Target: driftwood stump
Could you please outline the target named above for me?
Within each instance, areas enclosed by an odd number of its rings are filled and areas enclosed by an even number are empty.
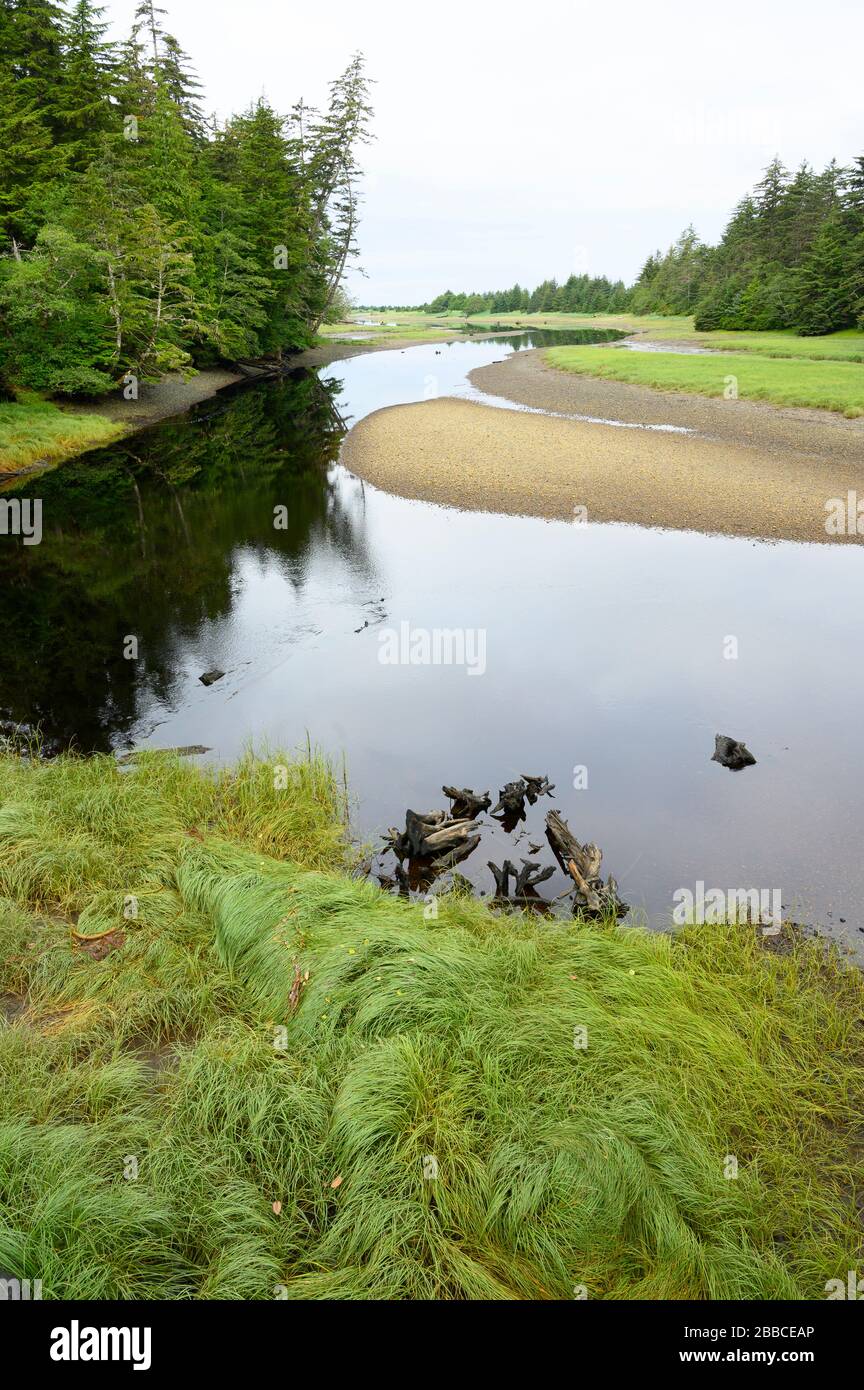
[[[600,873],[603,852],[593,843],[581,844],[571,832],[567,823],[557,811],[550,811],[546,818],[546,831],[548,840],[561,867],[574,882],[574,907],[585,915],[593,917],[622,916],[628,911],[628,905],[620,899],[616,880],[610,875],[605,884]]]
[[[445,784],[441,791],[451,800],[451,816],[455,819],[469,818],[474,820],[478,814],[489,809],[491,805],[491,799],[488,791],[480,795],[476,795],[471,788],[460,789]]]
[[[533,804],[543,795],[551,796],[554,790],[554,784],[551,784],[547,776],[533,776],[526,774],[520,774],[526,785],[526,794],[529,804]]]
[[[404,832],[392,827],[385,838],[386,847],[392,849],[398,860],[436,858],[463,846],[472,838],[479,842],[479,836],[471,837],[475,828],[473,820],[469,818],[455,819],[447,816],[444,811],[417,813],[410,809],[406,813],[406,822]]]
[[[524,819],[525,811],[525,800],[528,788],[525,782],[521,779],[506,784],[500,791],[498,801],[490,813],[494,816],[499,814],[504,818]]]
[[[547,880],[555,872],[553,864],[541,869],[539,863],[521,858],[522,869],[518,871],[509,859],[505,859],[500,868],[491,861],[486,862],[492,873],[496,884],[495,899],[500,900],[549,905],[535,891],[537,885]],[[512,900],[509,893],[509,882],[512,875],[515,881]]]
[[[715,751],[711,759],[732,770],[739,770],[746,766],[755,765],[756,759],[743,743],[725,735],[717,734],[715,738]]]
[[[508,783],[499,791],[499,800],[491,812],[492,816],[500,814],[504,821],[525,819],[525,799],[532,805],[543,795],[551,795],[555,787],[546,776],[537,776],[522,774],[518,780]]]

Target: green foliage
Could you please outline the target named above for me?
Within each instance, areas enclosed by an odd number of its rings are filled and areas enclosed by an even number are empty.
[[[700,330],[724,329],[765,330],[793,328],[805,335],[821,335],[864,324],[864,266],[859,248],[864,244],[864,204],[861,197],[862,163],[860,157],[848,170],[831,164],[819,175],[804,164],[792,177],[778,160],[773,160],[753,195],[738,205],[719,246],[708,254],[701,277],[700,296],[695,308],[695,327]]]
[[[326,113],[305,112],[302,131],[262,100],[219,130],[203,120],[199,86],[176,39],[163,28],[163,11],[147,0],[138,5],[132,35],[122,47],[106,42],[101,9],[89,0],[69,0],[70,9],[46,0],[2,0],[0,15],[0,385],[79,394],[95,394],[117,385],[129,372],[144,380],[232,356],[276,356],[308,345],[339,289],[348,261],[356,253],[356,150],[368,137],[367,83],[359,54],[334,84]]]
[[[630,306],[637,313],[691,314],[698,298],[708,250],[699,240],[693,228],[689,226],[664,258],[658,255],[649,259],[631,295]]]
[[[617,927],[500,916],[460,893],[440,897],[438,918],[345,874],[340,799],[326,767],[314,757],[292,765],[287,787],[276,790],[271,759],[208,775],[154,753],[125,773],[109,758],[31,762],[0,756],[0,991],[10,1022],[0,1025],[0,1265],[22,1277],[41,1278],[46,1298],[570,1299],[579,1285],[592,1297],[627,1299],[815,1299],[863,1255],[855,1194],[862,1168],[854,1138],[862,1097],[862,977],[791,934],[772,953],[748,927],[691,928],[676,937]],[[120,932],[123,941],[100,961],[89,952],[99,932]]]
[[[95,291],[101,277],[97,249],[58,224],[46,224],[38,234],[31,254],[19,261],[11,261],[0,281],[0,317],[8,334],[0,340],[0,370],[8,380],[24,383],[29,388],[51,392],[74,391],[74,381],[86,382],[85,390],[93,394],[109,390],[113,381],[103,366],[110,362],[110,321],[106,306]]]

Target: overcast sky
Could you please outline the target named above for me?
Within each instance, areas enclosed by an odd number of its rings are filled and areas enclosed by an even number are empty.
[[[732,205],[751,187],[775,152],[788,164],[846,162],[864,150],[862,50],[864,8],[859,0],[730,0],[709,7],[700,0],[526,0],[441,0],[424,7],[401,0],[241,0],[160,0],[169,13],[165,24],[191,56],[206,92],[206,107],[224,117],[264,93],[277,109],[287,111],[300,96],[314,105],[325,102],[328,82],[360,48],[374,77],[375,143],[363,153],[367,174],[360,240],[365,278],[353,273],[350,287],[358,303],[422,303],[443,290],[499,288],[584,271],[632,281],[650,250],[670,244],[689,221],[706,241],[718,239]],[[113,36],[128,32],[136,0],[106,0]]]

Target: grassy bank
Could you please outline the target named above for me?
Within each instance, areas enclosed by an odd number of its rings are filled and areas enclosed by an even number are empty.
[[[125,427],[112,422],[98,414],[69,414],[53,403],[32,398],[21,402],[0,403],[0,475],[18,473],[41,463],[54,463],[84,451],[109,443],[126,432]]]
[[[721,397],[730,389],[730,378],[735,378],[736,397],[790,407],[807,407],[836,411],[851,419],[864,414],[864,371],[856,362],[794,357],[768,357],[753,351],[732,354],[716,352],[702,356],[659,352],[639,353],[618,349],[558,347],[547,350],[546,359],[553,366],[569,371],[657,389]]]
[[[303,761],[275,780],[273,763],[249,760],[216,778],[153,755],[123,772],[109,758],[30,765],[10,755],[0,758],[0,998],[9,1022],[0,1026],[0,1268],[43,1281],[43,1297],[414,1298],[598,1298],[823,1298],[826,1281],[860,1265],[862,1235],[853,1193],[860,1176],[862,979],[803,943],[769,952],[748,928],[699,928],[673,939],[630,929],[503,918],[461,894],[442,896],[435,919],[348,874],[336,784],[320,760]]]

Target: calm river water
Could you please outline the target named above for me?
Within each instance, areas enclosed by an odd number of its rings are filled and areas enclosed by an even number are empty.
[[[223,395],[193,412],[30,481],[19,493],[43,498],[44,539],[38,547],[0,540],[0,717],[41,727],[47,738],[87,750],[205,743],[216,760],[232,760],[248,743],[293,749],[310,738],[336,759],[346,756],[357,835],[370,839],[414,810],[443,806],[442,782],[496,792],[520,773],[549,774],[557,796],[532,808],[516,856],[539,841],[544,811],[556,804],[580,839],[594,839],[636,913],[665,926],[679,887],[780,889],[786,911],[856,945],[864,942],[860,726],[864,649],[860,619],[864,554],[860,547],[781,543],[459,512],[386,495],[347,473],[337,462],[346,426],[378,407],[443,395],[474,396],[467,372],[538,341],[537,334],[374,353]],[[380,635],[420,629],[469,629],[484,636],[484,671],[446,664],[382,664]],[[459,870],[487,891],[493,884],[485,861],[514,855],[513,839],[488,825],[480,849]],[[746,741],[758,763],[736,775],[710,760],[718,731]],[[197,677],[214,666],[227,674],[208,688]],[[128,635],[138,637],[138,661],[123,659]],[[284,508],[285,529],[274,529],[274,508]],[[730,635],[737,639],[738,659],[728,659]],[[542,891],[561,891],[558,874]]]

